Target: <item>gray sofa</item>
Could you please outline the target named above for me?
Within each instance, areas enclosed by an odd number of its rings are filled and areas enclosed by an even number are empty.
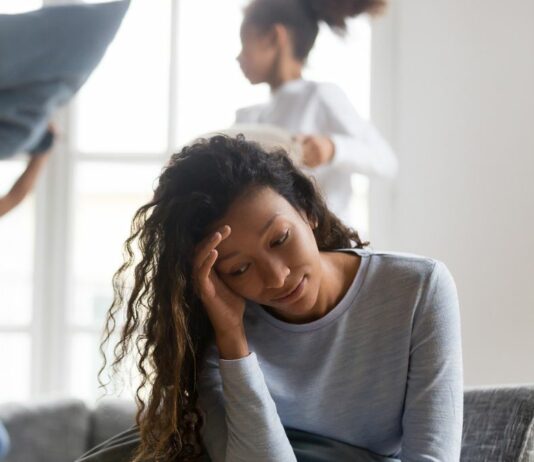
[[[75,400],[60,401],[29,405],[13,404],[0,405],[0,417],[11,436],[11,451],[4,462],[71,462],[90,448],[131,426],[134,420],[135,409],[132,402],[113,400],[100,402],[95,409],[89,409],[83,402]],[[464,426],[461,462],[534,462],[534,386],[467,389],[464,398]]]
[[[132,426],[134,421],[135,409],[133,402],[120,400],[103,400],[93,409],[88,408],[83,401],[71,399],[60,400],[31,404],[8,403],[0,405],[0,419],[5,426],[11,439],[10,450],[7,456],[2,462],[72,462],[89,449]]]

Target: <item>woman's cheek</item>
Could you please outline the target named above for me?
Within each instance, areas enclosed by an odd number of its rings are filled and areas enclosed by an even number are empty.
[[[247,277],[245,275],[237,276],[228,275],[224,275],[221,279],[231,290],[237,294],[246,298],[247,294],[247,288],[248,286],[246,282]]]
[[[260,302],[261,290],[261,281],[259,281],[258,276],[251,270],[248,274],[244,275],[244,276],[235,287],[234,291],[243,297],[249,300],[253,301]]]

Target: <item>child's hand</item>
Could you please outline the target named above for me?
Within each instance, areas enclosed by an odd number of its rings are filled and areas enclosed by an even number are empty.
[[[243,321],[243,316],[245,308],[245,299],[232,291],[217,275],[214,268],[218,255],[216,248],[222,240],[226,239],[231,234],[231,228],[226,225],[218,231],[212,234],[198,245],[193,265],[193,276],[197,292],[205,308],[214,329],[217,343],[222,357],[226,359],[232,359],[248,355],[248,349],[244,332]]]
[[[331,139],[325,136],[315,135],[299,135],[295,138],[301,143],[302,153],[302,163],[306,166],[312,168],[326,164],[331,161],[334,155],[334,145]]]

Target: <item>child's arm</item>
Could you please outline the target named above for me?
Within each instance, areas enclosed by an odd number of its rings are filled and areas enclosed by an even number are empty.
[[[0,197],[0,217],[6,214],[19,204],[33,188],[37,180],[39,174],[49,157],[49,152],[31,158],[25,170],[14,184],[10,190],[4,197]]]
[[[6,214],[18,205],[33,189],[40,173],[47,161],[51,152],[56,135],[56,130],[52,122],[48,127],[47,131],[37,146],[30,152],[32,157],[30,159],[25,170],[17,180],[9,191],[4,197],[0,197],[0,217]]]

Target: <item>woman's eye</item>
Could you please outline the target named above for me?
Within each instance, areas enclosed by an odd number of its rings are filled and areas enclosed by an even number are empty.
[[[279,246],[285,242],[289,236],[289,228],[283,235],[282,237],[271,243],[271,247]]]
[[[250,264],[245,264],[236,270],[231,272],[230,275],[234,276],[238,276],[244,274],[247,269],[248,269],[249,265]]]

